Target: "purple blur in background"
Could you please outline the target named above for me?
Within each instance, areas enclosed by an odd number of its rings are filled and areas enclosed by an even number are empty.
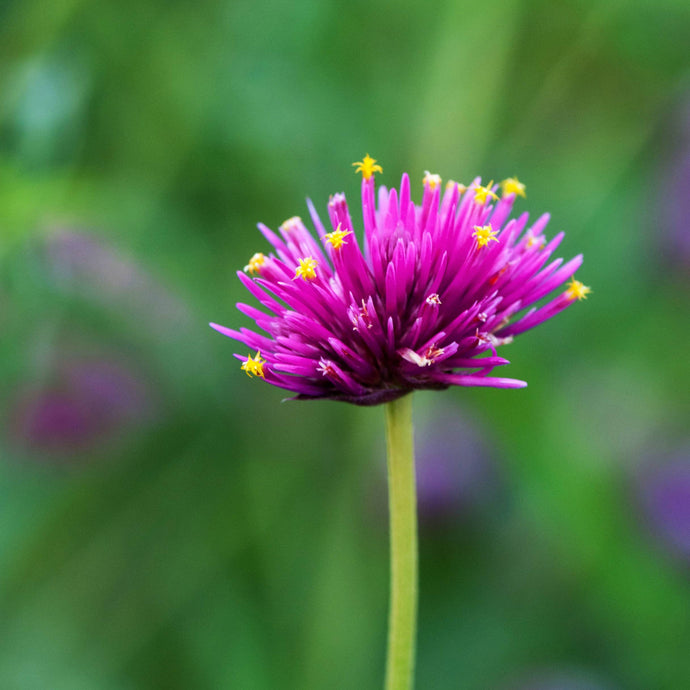
[[[639,489],[644,519],[655,538],[675,557],[690,565],[690,441],[677,451],[645,468],[641,475]]]
[[[46,241],[45,252],[48,265],[57,287],[68,292],[73,292],[108,307],[122,307],[124,313],[137,320],[143,326],[156,332],[162,329],[173,330],[188,326],[191,322],[189,306],[132,258],[121,253],[99,236],[85,231],[70,229],[58,229],[50,233]]]
[[[416,467],[419,517],[423,525],[436,526],[460,517],[487,500],[497,487],[497,477],[490,450],[481,433],[464,415],[462,411],[453,407],[434,405],[431,409],[436,411],[415,426]]]
[[[672,126],[675,134],[673,150],[667,172],[663,177],[663,192],[661,196],[663,202],[662,217],[665,221],[667,241],[665,252],[668,261],[690,276],[690,97],[678,110]]]
[[[33,455],[58,455],[66,459],[95,449],[100,445],[152,420],[154,413],[153,397],[149,386],[128,364],[111,357],[91,357],[69,357],[58,363],[42,383],[26,386],[15,393],[9,404],[8,437],[15,448]]]

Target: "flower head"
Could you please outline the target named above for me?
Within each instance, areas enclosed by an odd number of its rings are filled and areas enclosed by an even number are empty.
[[[256,360],[244,353],[237,356],[246,372],[297,394],[298,399],[328,398],[366,405],[388,402],[415,389],[443,389],[452,385],[515,388],[527,385],[519,380],[489,376],[495,368],[509,363],[495,351],[518,334],[541,323],[585,296],[589,289],[574,279],[565,292],[537,308],[532,306],[570,279],[582,263],[581,255],[565,263],[549,259],[563,238],[562,232],[547,243],[542,233],[550,217],[545,214],[527,229],[527,214],[509,220],[516,193],[497,199],[491,183],[483,188],[478,178],[467,187],[453,183],[442,189],[439,176],[425,175],[421,206],[413,203],[408,175],[403,175],[399,189],[375,188],[374,173],[381,169],[369,155],[358,165],[362,174],[363,237],[358,240],[344,194],[334,194],[327,205],[331,228],[326,228],[310,201],[308,207],[320,244],[298,218],[282,225],[278,235],[260,223],[259,228],[274,250],[264,255],[253,277],[238,270],[238,277],[266,311],[240,303],[237,308],[255,321],[262,333],[245,328],[235,330],[212,324],[215,329],[257,352]]]

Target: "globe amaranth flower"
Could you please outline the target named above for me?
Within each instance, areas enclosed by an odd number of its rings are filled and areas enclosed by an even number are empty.
[[[440,176],[427,172],[423,179],[422,205],[412,203],[409,177],[404,173],[399,190],[375,186],[374,174],[382,169],[369,155],[356,165],[362,176],[363,248],[360,243],[343,193],[334,194],[327,205],[331,228],[325,227],[311,202],[307,203],[318,241],[297,216],[282,223],[278,235],[260,223],[258,227],[273,248],[273,254],[255,253],[238,277],[266,311],[239,302],[238,309],[254,320],[264,334],[245,328],[234,330],[211,323],[212,328],[242,343],[255,354],[236,354],[247,374],[298,394],[297,399],[329,398],[364,405],[384,403],[418,389],[443,389],[453,385],[513,388],[526,386],[522,380],[489,376],[494,368],[510,363],[496,352],[516,335],[535,326],[587,295],[590,289],[573,279],[565,291],[539,308],[532,306],[570,278],[583,262],[580,255],[566,263],[549,259],[563,238],[563,232],[547,242],[543,233],[550,216],[544,214],[527,230],[528,214],[508,219],[517,195],[525,196],[524,185],[513,177],[501,183],[502,197],[498,197],[499,186],[476,179],[468,186],[449,181],[442,193]]]

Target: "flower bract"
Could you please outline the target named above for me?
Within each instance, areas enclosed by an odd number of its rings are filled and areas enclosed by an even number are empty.
[[[583,261],[580,255],[566,262],[552,256],[565,234],[561,232],[548,241],[544,233],[550,215],[544,214],[528,227],[528,213],[509,218],[518,193],[515,177],[502,187],[512,192],[499,199],[492,181],[484,187],[478,177],[468,187],[452,182],[442,188],[440,176],[425,173],[421,204],[413,203],[409,175],[403,174],[399,189],[376,186],[374,173],[382,170],[368,155],[356,168],[362,175],[362,230],[353,221],[344,194],[333,194],[327,205],[329,224],[324,223],[311,202],[307,202],[316,237],[297,216],[282,224],[277,233],[260,223],[259,228],[273,251],[255,254],[238,277],[262,308],[240,302],[237,308],[255,322],[256,328],[231,329],[211,323],[215,329],[262,355],[236,354],[246,372],[296,394],[296,399],[332,399],[367,405],[387,402],[417,389],[442,389],[452,386],[524,387],[524,381],[491,375],[495,369],[510,363],[496,352],[517,335],[537,325],[589,294],[590,289],[572,277]],[[566,290],[542,304],[543,299],[570,279]]]

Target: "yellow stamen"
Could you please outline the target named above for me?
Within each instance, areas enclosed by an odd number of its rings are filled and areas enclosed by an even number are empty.
[[[251,355],[241,364],[241,369],[245,371],[250,378],[253,376],[258,376],[265,379],[265,376],[263,366],[266,361],[261,359],[260,351],[257,351],[256,355],[253,359]]]
[[[279,228],[285,232],[297,229],[302,223],[300,216],[294,216],[284,221]]]
[[[529,249],[538,244],[538,249],[542,249],[545,245],[545,238],[542,236],[534,236],[530,230],[527,238],[526,247]]]
[[[433,174],[426,170],[423,180],[424,186],[428,186],[431,190],[435,190],[441,183],[441,177],[437,174]]]
[[[492,229],[491,225],[487,225],[485,226],[474,226],[474,232],[471,236],[475,238],[479,248],[487,246],[490,241],[494,241],[498,242],[497,232]]]
[[[296,268],[295,273],[294,280],[300,277],[306,280],[316,278],[316,274],[315,269],[317,265],[317,261],[311,257],[306,257],[300,260],[300,265]]]
[[[453,180],[449,180],[446,185],[446,190],[448,191],[452,190],[453,186],[457,186],[459,193],[459,194],[463,194],[467,189],[467,188],[464,184],[458,183]]]
[[[478,203],[485,204],[488,196],[495,200],[498,200],[498,197],[491,189],[493,185],[493,181],[492,179],[486,187],[479,185],[475,186],[474,190],[475,192],[474,200]]]
[[[578,300],[586,299],[587,295],[591,293],[591,288],[578,281],[573,278],[567,287],[566,295],[569,299],[573,300],[577,299]]]
[[[368,180],[376,172],[382,173],[382,169],[381,166],[376,164],[376,159],[371,158],[368,153],[363,159],[364,160],[351,164],[356,167],[355,173],[362,173],[363,179]]]
[[[439,296],[437,293],[433,293],[428,296],[427,297],[425,301],[430,306],[437,306],[441,305],[441,301]]]
[[[348,243],[343,239],[353,231],[344,231],[340,229],[341,225],[339,223],[336,230],[330,233],[324,234],[324,239],[331,244],[334,249],[339,249],[342,245]]]
[[[266,261],[266,256],[262,253],[255,253],[250,259],[248,264],[243,268],[244,272],[248,272],[252,274],[256,274],[260,273],[260,268],[264,265]]]
[[[525,189],[525,185],[519,181],[517,177],[510,177],[500,183],[500,185],[503,191],[503,197],[513,194],[526,198]]]

